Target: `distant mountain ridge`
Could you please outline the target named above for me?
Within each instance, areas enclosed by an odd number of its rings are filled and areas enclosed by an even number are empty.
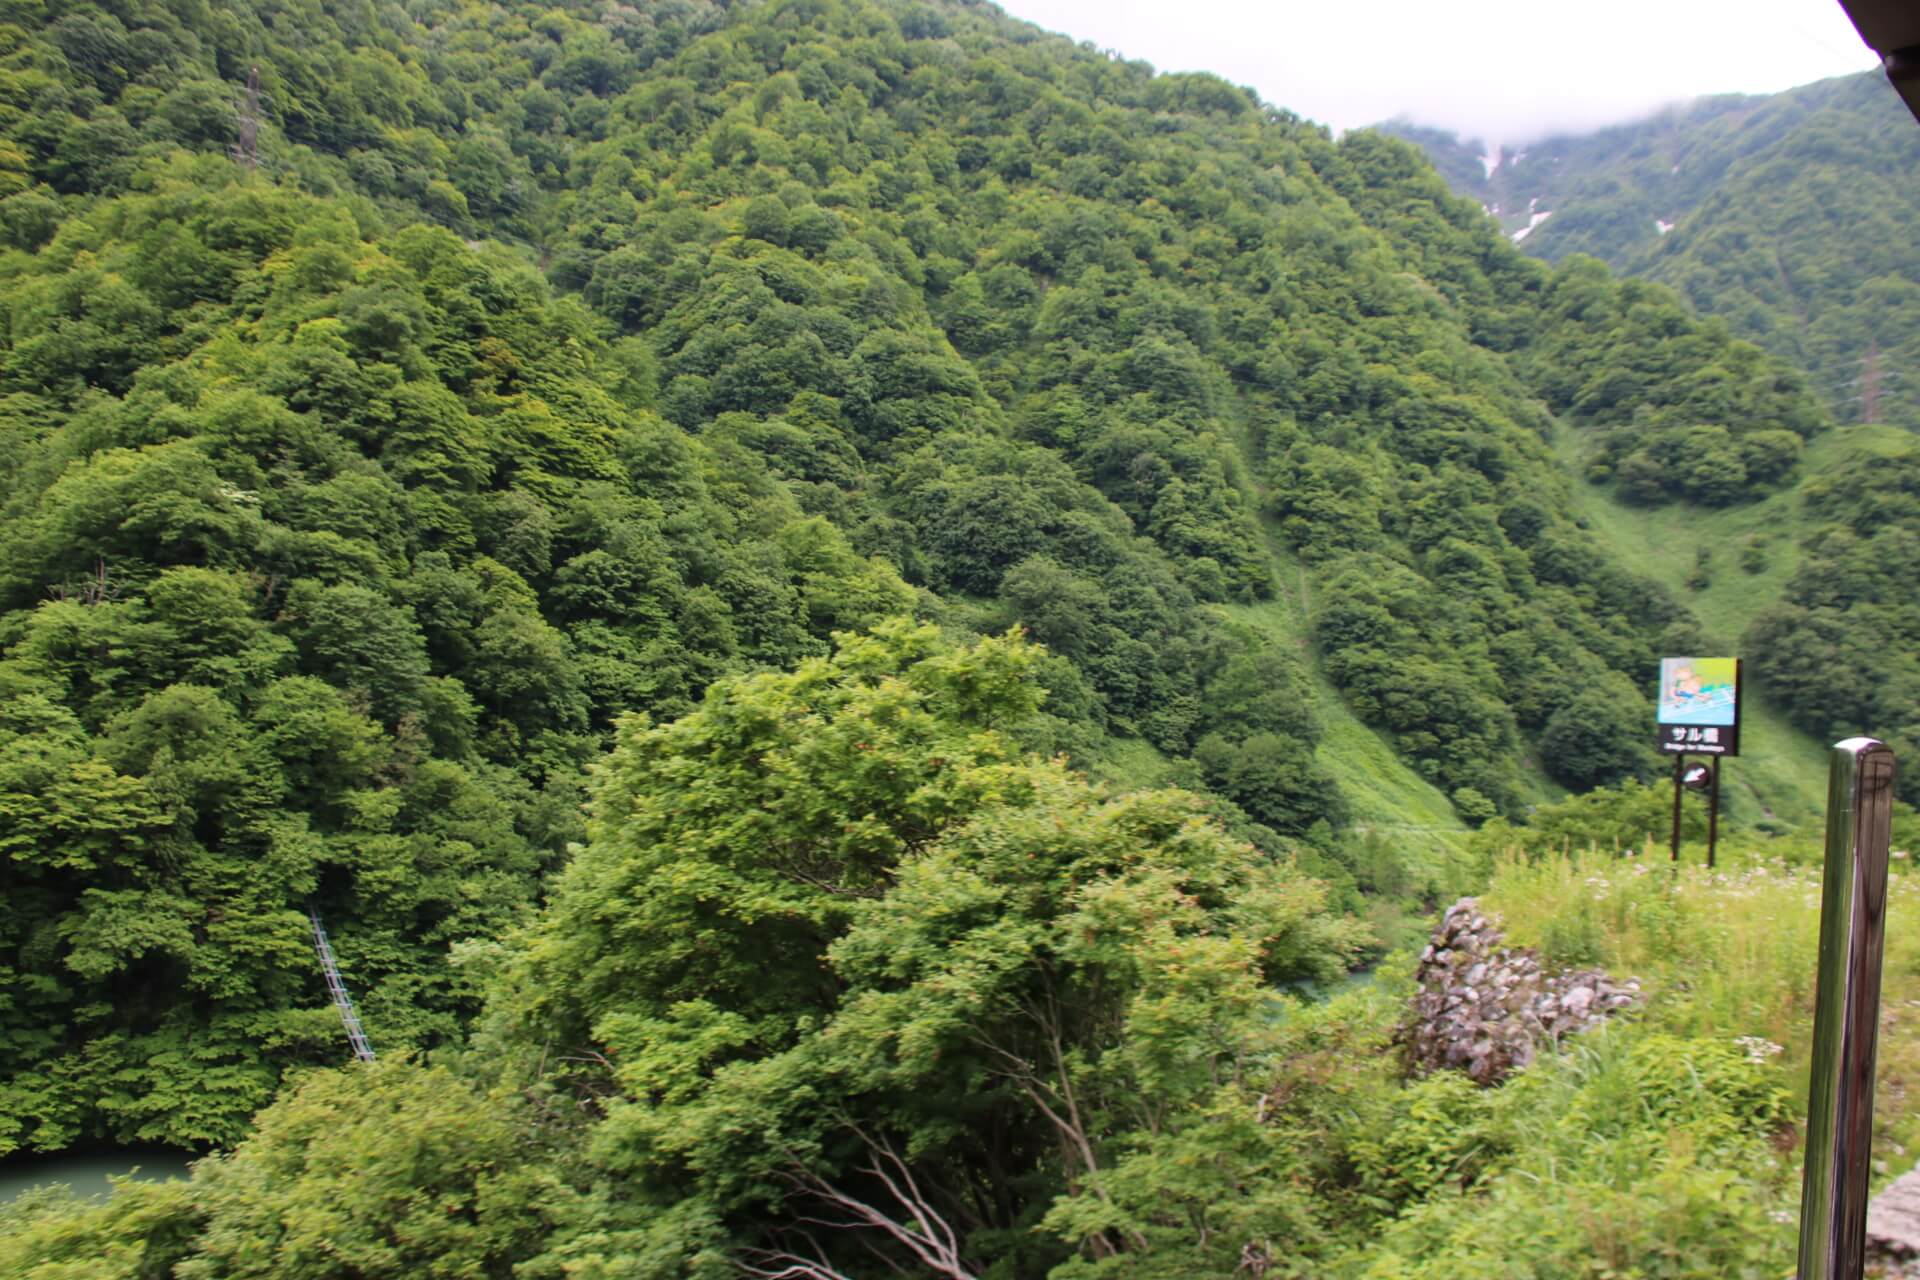
[[[1920,359],[1920,132],[1882,76],[1868,71],[1762,96],[1720,95],[1669,108],[1643,120],[1583,134],[1563,134],[1493,155],[1484,144],[1404,120],[1379,127],[1424,149],[1454,191],[1479,201],[1529,254],[1555,263],[1575,253],[1592,254],[1622,272],[1669,284],[1701,314],[1724,317],[1735,332],[1803,366],[1840,421],[1883,421],[1920,429],[1920,376],[1908,373]]]

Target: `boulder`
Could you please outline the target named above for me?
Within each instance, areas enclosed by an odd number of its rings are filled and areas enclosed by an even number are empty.
[[[1411,1076],[1442,1069],[1459,1069],[1481,1085],[1492,1085],[1532,1062],[1539,1046],[1580,1031],[1641,1001],[1638,981],[1617,982],[1603,971],[1590,969],[1544,974],[1538,955],[1529,949],[1500,947],[1502,933],[1471,898],[1462,898],[1444,913],[1420,959],[1417,974],[1419,988],[1396,1038]]]
[[[1897,1179],[1871,1200],[1868,1208],[1866,1226],[1868,1258],[1877,1264],[1878,1274],[1888,1277],[1920,1275],[1920,1168]]]

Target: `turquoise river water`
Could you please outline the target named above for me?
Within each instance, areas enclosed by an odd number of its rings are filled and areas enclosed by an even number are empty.
[[[169,1147],[107,1149],[82,1154],[66,1153],[44,1156],[16,1156],[0,1161],[0,1206],[37,1187],[55,1183],[66,1184],[81,1196],[104,1197],[110,1190],[109,1176],[130,1175],[141,1180],[160,1180],[186,1177],[192,1154]]]

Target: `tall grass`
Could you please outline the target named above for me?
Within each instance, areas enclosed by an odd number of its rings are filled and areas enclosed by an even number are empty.
[[[1550,967],[1595,967],[1642,981],[1646,1001],[1635,1013],[1566,1040],[1496,1089],[1478,1090],[1447,1073],[1365,1094],[1341,1143],[1370,1216],[1327,1272],[1343,1280],[1450,1280],[1473,1274],[1527,1280],[1775,1280],[1791,1271],[1816,970],[1821,883],[1812,848],[1774,842],[1767,853],[1735,850],[1720,870],[1669,862],[1665,853],[1560,852],[1496,854],[1482,907],[1503,920],[1509,944],[1537,947]],[[1920,1129],[1920,1108],[1908,1106],[1909,1082],[1920,1082],[1920,880],[1901,867],[1890,885],[1875,1154],[1881,1183],[1907,1170]]]
[[[1510,944],[1537,946],[1550,965],[1603,967],[1616,977],[1638,977],[1648,996],[1641,1020],[1676,1036],[1736,1041],[1770,1062],[1799,1115],[1804,1112],[1817,970],[1820,888],[1818,869],[1737,849],[1719,871],[1669,863],[1663,853],[1620,856],[1600,852],[1500,855],[1482,905],[1503,918]],[[1920,1111],[1909,1099],[1920,1078],[1920,880],[1898,862],[1889,887],[1876,1117],[1876,1151],[1890,1177],[1912,1164],[1905,1154],[1920,1142]]]
[[[1469,1189],[1437,1187],[1373,1231],[1374,1238],[1339,1260],[1332,1272],[1344,1280],[1453,1280],[1466,1275],[1539,1280],[1778,1280],[1792,1261],[1795,1182],[1763,1135],[1777,1124],[1783,1098],[1759,1067],[1731,1046],[1655,1033],[1643,1026],[1612,1026],[1580,1037],[1495,1090],[1477,1090],[1441,1074],[1408,1088],[1406,1096],[1447,1093],[1445,1111],[1400,1104],[1381,1147],[1355,1144],[1361,1160],[1387,1146],[1401,1167],[1419,1169],[1439,1156],[1442,1173],[1472,1182]]]

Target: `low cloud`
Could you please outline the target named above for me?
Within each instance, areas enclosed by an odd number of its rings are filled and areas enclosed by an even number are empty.
[[[1254,88],[1265,100],[1342,131],[1401,116],[1497,144],[1524,144],[1554,132],[1591,128],[1642,116],[1666,104],[1712,93],[1769,92],[1877,65],[1834,0],[1621,0],[1606,6],[1392,0],[1179,0],[1008,0],[1013,15],[1167,70],[1206,70]]]

